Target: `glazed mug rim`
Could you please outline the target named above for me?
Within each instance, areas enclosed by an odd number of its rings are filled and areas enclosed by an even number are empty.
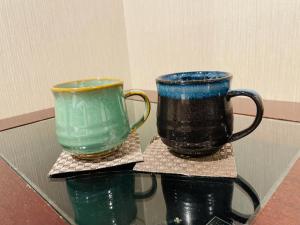
[[[181,84],[185,85],[186,84],[198,84],[211,83],[220,81],[225,80],[231,80],[232,78],[232,74],[228,72],[220,71],[187,71],[185,72],[179,72],[161,75],[156,79],[156,83],[159,84],[179,85]],[[182,76],[187,75],[191,76],[197,74],[204,74],[202,75],[209,74],[214,74],[218,77],[207,78],[197,79],[182,79]],[[172,79],[172,75],[173,77],[178,76],[180,77],[177,79]]]
[[[96,77],[92,77],[94,78],[91,78],[76,80],[59,83],[55,85],[51,88],[52,92],[56,93],[61,92],[67,92],[71,93],[78,92],[84,92],[97,90],[114,87],[119,86],[123,86],[123,81],[119,79],[108,77],[100,77],[102,78]],[[67,87],[64,85],[72,84],[77,85],[85,82],[92,81],[111,81],[111,83],[107,84],[102,84],[90,86],[76,87]]]

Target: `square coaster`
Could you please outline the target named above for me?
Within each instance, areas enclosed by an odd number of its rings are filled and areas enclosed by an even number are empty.
[[[144,172],[164,173],[171,174],[178,174],[190,176],[220,177],[224,177],[233,178],[237,177],[237,173],[235,161],[233,153],[233,149],[231,144],[229,143],[222,147],[219,151],[212,155],[196,158],[191,157],[187,156],[180,157],[176,156],[169,151],[167,146],[163,143],[158,136],[147,148],[144,153],[144,161],[135,165],[134,170]]]
[[[73,158],[71,154],[67,152],[63,151],[60,155],[57,160],[48,174],[48,176],[53,178],[77,172],[92,171],[112,167],[143,161],[143,156],[141,152],[140,140],[138,135],[135,131],[128,136],[128,137],[119,149],[115,153],[103,158],[94,161],[80,160]]]

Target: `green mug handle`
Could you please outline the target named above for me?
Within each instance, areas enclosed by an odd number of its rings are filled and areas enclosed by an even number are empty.
[[[156,193],[157,189],[157,182],[155,174],[151,174],[152,185],[151,186],[149,190],[142,192],[136,192],[134,195],[135,199],[143,199],[151,197],[152,195]]]
[[[147,95],[143,91],[139,90],[129,90],[124,92],[124,97],[125,99],[129,97],[134,95],[138,95],[138,96],[142,97],[145,103],[145,110],[143,115],[138,121],[134,123],[130,126],[131,132],[135,131],[138,128],[146,121],[149,116],[151,108],[150,100],[149,99]]]

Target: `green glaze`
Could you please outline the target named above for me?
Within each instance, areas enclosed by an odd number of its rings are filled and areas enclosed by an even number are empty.
[[[137,207],[136,200],[138,199],[142,200],[151,197],[156,193],[157,185],[156,176],[152,174],[151,177],[152,183],[149,189],[143,192],[135,192],[135,179],[137,175],[131,172],[134,165],[125,165],[123,172],[103,172],[100,174],[91,174],[87,176],[77,176],[66,179],[66,183],[68,194],[74,210],[76,224],[81,225],[124,225],[135,224],[134,221],[137,215]]]
[[[123,94],[123,89],[121,85],[107,88],[104,88],[91,91],[77,92],[54,92],[55,100],[56,132],[59,143],[68,151],[74,154],[90,154],[97,153],[111,149],[121,144],[127,137],[130,132],[130,128],[125,104]]]
[[[97,225],[101,224],[106,225],[129,225],[136,218],[137,210],[136,202],[134,196],[134,175],[132,174],[126,176],[110,174],[108,175],[92,177],[94,176],[83,178],[67,179],[66,182],[68,192],[74,211],[76,224],[81,225]]]

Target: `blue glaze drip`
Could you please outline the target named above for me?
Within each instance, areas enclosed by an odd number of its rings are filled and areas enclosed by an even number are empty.
[[[211,97],[215,96],[219,96],[226,95],[229,89],[229,81],[224,81],[222,82],[205,84],[189,85],[175,85],[157,84],[158,90],[159,95],[161,96],[173,98],[178,99],[199,99]]]
[[[163,76],[157,79],[157,84],[158,94],[161,96],[177,99],[201,99],[211,97],[223,96],[226,95],[230,87],[230,77],[227,73],[223,72],[211,72],[195,72],[177,73]]]

